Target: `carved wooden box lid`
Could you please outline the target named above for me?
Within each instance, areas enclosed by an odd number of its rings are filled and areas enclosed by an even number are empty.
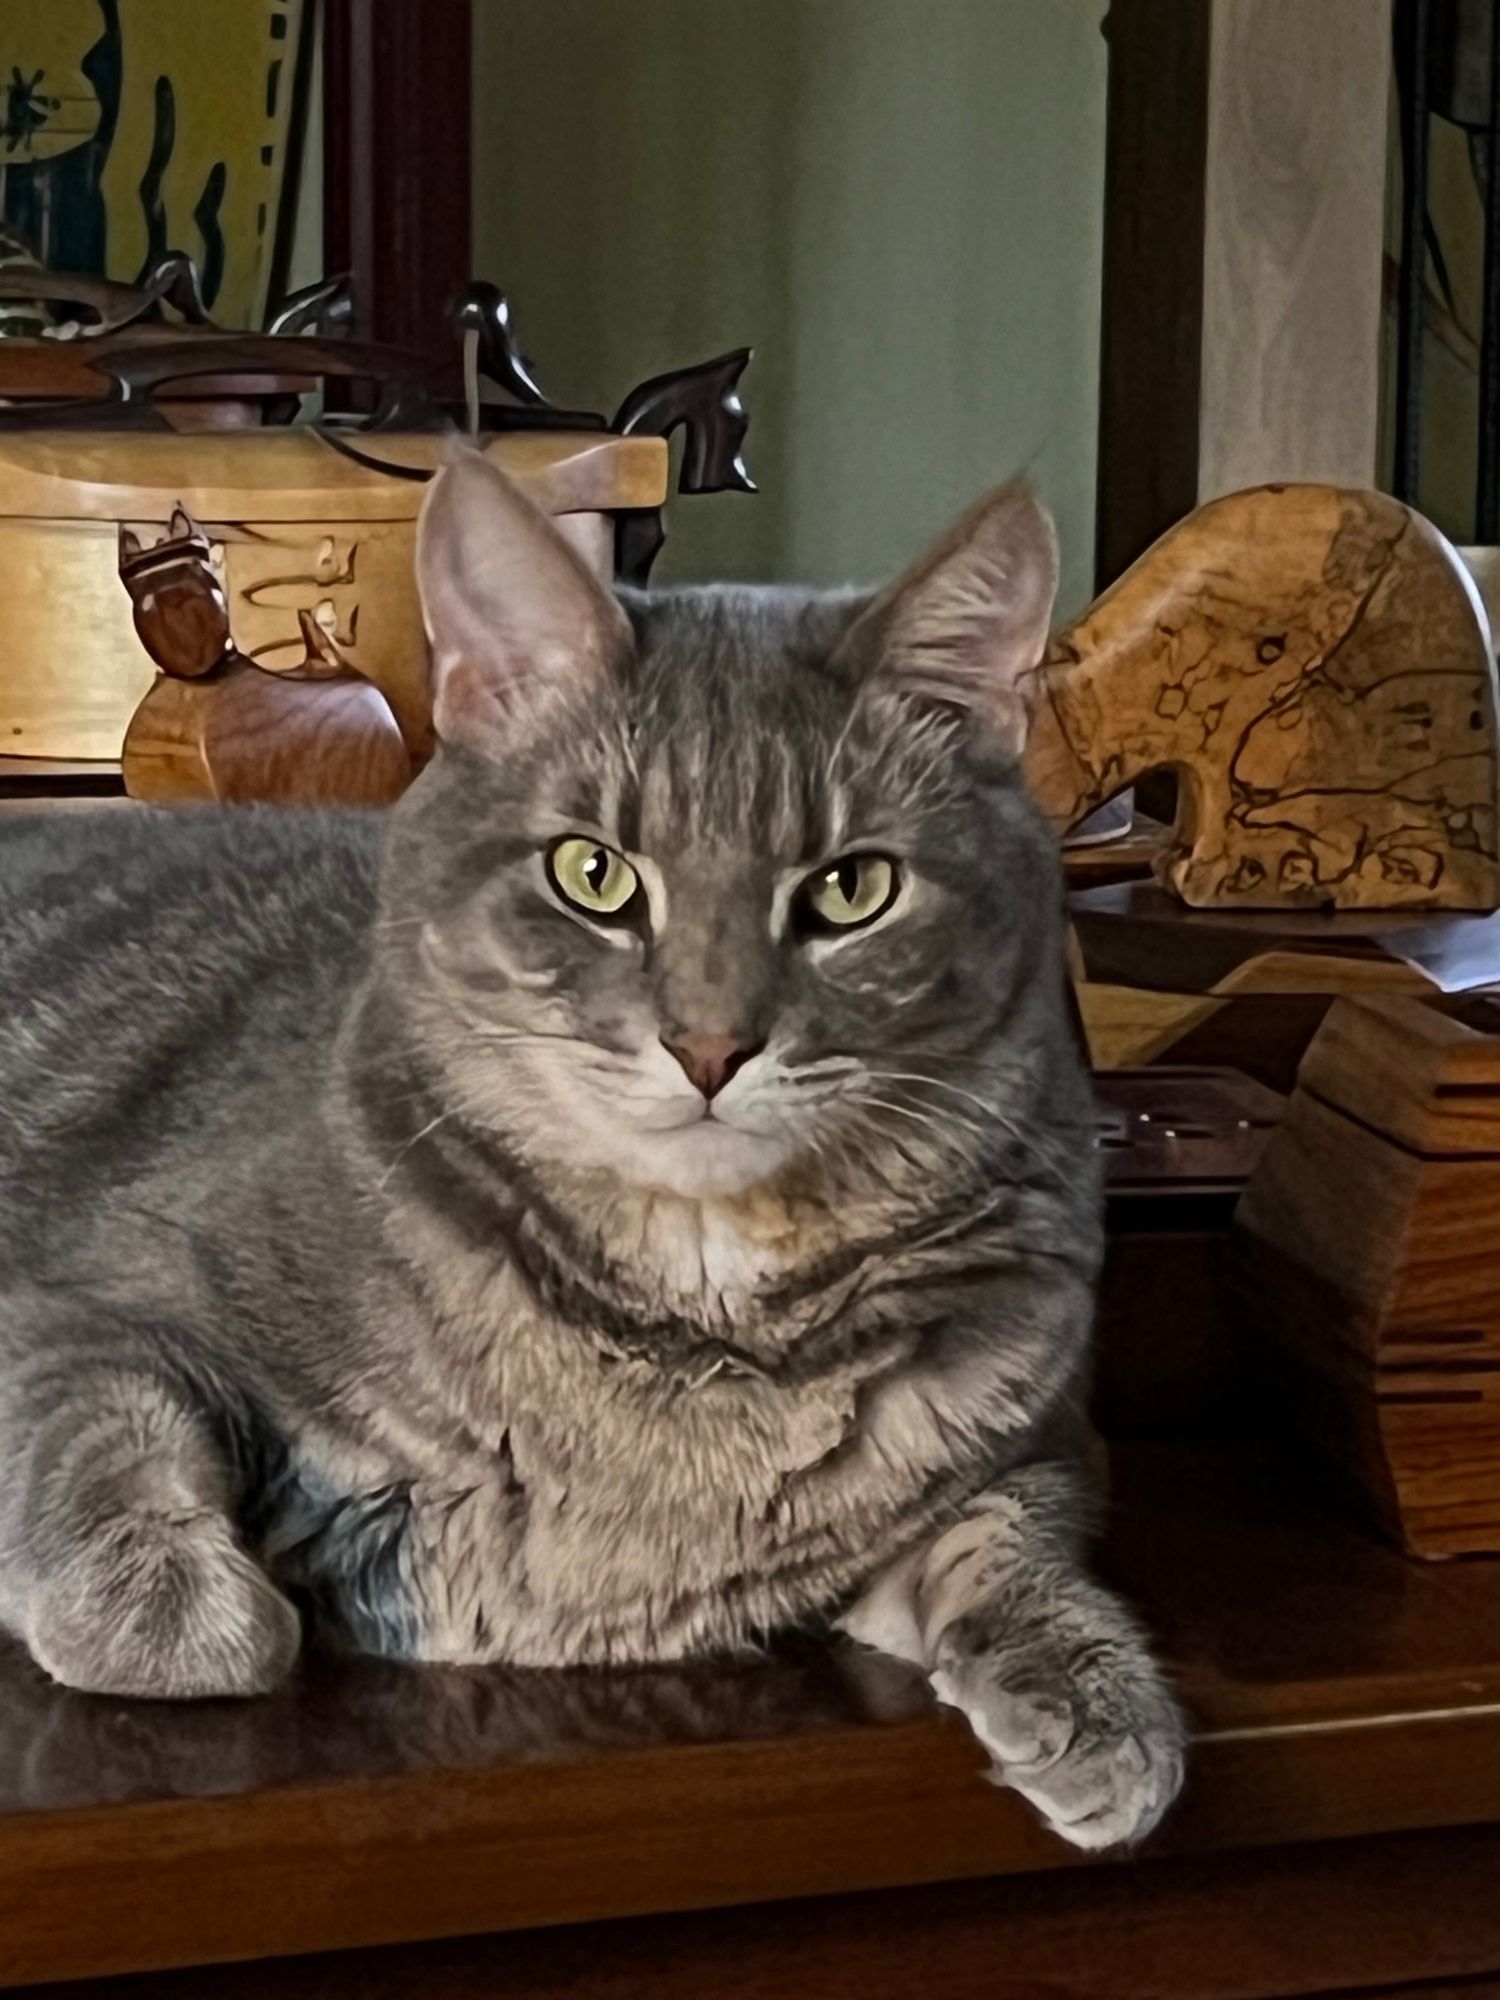
[[[0,433],[0,519],[127,521],[168,521],[178,505],[205,522],[355,522],[411,520],[420,504],[425,482],[378,470],[370,461],[429,471],[440,462],[447,440],[436,434],[385,432],[357,438],[358,458],[347,454],[312,427],[277,428],[215,434],[47,430]],[[657,508],[667,496],[668,446],[660,437],[525,432],[493,437],[484,448],[552,514]]]

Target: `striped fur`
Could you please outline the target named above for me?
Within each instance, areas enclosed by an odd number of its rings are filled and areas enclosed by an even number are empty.
[[[481,713],[450,690],[451,741],[385,825],[361,817],[191,813],[4,823],[0,844],[0,1617],[61,1681],[151,1696],[256,1692],[288,1671],[304,1620],[335,1641],[394,1657],[550,1666],[680,1658],[834,1625],[917,1660],[972,1718],[1003,1773],[1075,1841],[1096,1846],[1143,1832],[1176,1789],[1180,1726],[1132,1619],[1077,1566],[1088,1510],[1079,1406],[1100,1234],[1089,1099],[1061,1008],[1058,869],[1000,731],[961,701],[902,680],[883,613],[854,598],[719,589],[622,600],[576,678],[554,670],[539,706],[512,689]],[[805,939],[788,924],[789,883],[851,844],[899,856],[904,888],[889,919],[845,939]],[[609,936],[561,908],[540,870],[547,842],[571,829],[602,838],[639,861],[650,921]],[[661,1037],[703,1029],[765,1044],[701,1120]]]

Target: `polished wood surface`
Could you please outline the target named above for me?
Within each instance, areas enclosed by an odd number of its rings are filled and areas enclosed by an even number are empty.
[[[1335,995],[1377,993],[1436,998],[1442,989],[1433,975],[1401,954],[1411,952],[1429,960],[1437,972],[1460,962],[1469,968],[1467,982],[1477,986],[1500,977],[1500,921],[1454,913],[1434,921],[1413,913],[1194,911],[1153,884],[1134,882],[1079,889],[1070,895],[1068,909],[1084,978],[1151,992],[1213,998],[1261,994],[1289,996],[1314,992]]]
[[[1291,1088],[1297,1067],[1336,995],[1386,994],[1445,1004],[1440,984],[1500,976],[1500,920],[1459,914],[1192,911],[1158,887],[1140,880],[1077,890],[1069,898],[1075,992],[1092,1059],[1098,1068],[1164,1062],[1237,1067],[1280,1090]],[[1412,952],[1421,962],[1409,963],[1399,953]]]
[[[457,358],[448,318],[451,302],[471,276],[471,0],[384,0],[375,8],[360,0],[326,0],[321,19],[323,114],[323,270],[351,274],[355,325],[364,334],[418,351],[438,365]]]
[[[913,1673],[883,1659],[813,1649],[767,1663],[603,1676],[407,1669],[313,1660],[290,1691],[264,1702],[170,1710],[82,1697],[49,1687],[13,1648],[0,1659],[0,1978],[9,1983],[306,1951],[1079,1866],[1013,1798],[982,1783],[982,1758],[957,1717],[936,1709]],[[1198,1722],[1190,1792],[1155,1852],[1185,1855],[1484,1822],[1500,1812],[1500,1566],[1414,1567],[1307,1496],[1289,1469],[1230,1448],[1139,1441],[1121,1450],[1109,1567],[1155,1621]]]
[[[1500,1009],[1480,1002],[1480,1024],[1438,1016],[1414,1001],[1337,1002],[1307,1052],[1289,1106],[1240,1204],[1235,1230],[1243,1251],[1247,1316],[1288,1354],[1288,1407],[1301,1413],[1306,1434],[1357,1487],[1388,1531],[1413,1553],[1434,1557],[1500,1553],[1500,1122]]]
[[[1083,617],[1056,637],[1033,678],[1026,772],[1035,797],[1061,829],[1075,825],[1136,779],[1166,768],[1178,776],[1178,818],[1158,868],[1162,881],[1193,907],[1494,910],[1500,901],[1496,838],[1498,693],[1487,622],[1469,574],[1437,530],[1410,509],[1378,493],[1307,485],[1261,487],[1205,505],[1161,538]]]
[[[1095,1417],[1106,1435],[1191,1435],[1220,1427],[1243,1408],[1253,1379],[1232,1305],[1233,1265],[1230,1230],[1236,1203],[1284,1109],[1284,1097],[1231,1070],[1169,1066],[1100,1073],[1095,1077],[1106,1197],[1106,1250],[1095,1315]]]
[[[413,763],[387,700],[380,690],[354,674],[335,681],[306,682],[261,670],[241,657],[206,679],[185,681],[160,676],[132,718],[125,740],[122,769],[129,797],[145,804],[268,804],[303,807],[384,807],[393,804],[410,782]]]
[[[6,339],[0,359],[0,404],[102,400],[112,390],[108,376],[92,365],[107,349],[104,340],[63,340],[51,338],[32,340]],[[196,378],[154,398],[156,409],[175,431],[192,431],[257,428],[265,421],[266,404],[288,397],[297,397],[316,387],[315,379],[290,373],[280,376],[248,376],[229,374]],[[126,337],[133,345],[150,334],[150,328],[136,327]]]
[[[1169,828],[1147,815],[1136,812],[1128,830],[1120,835],[1079,845],[1063,844],[1062,856],[1065,879],[1070,888],[1082,888],[1119,882],[1152,879],[1157,856],[1167,839]]]
[[[464,2000],[819,2000],[1231,2000],[1284,2000],[1288,1994],[1338,1992],[1353,2000],[1379,1992],[1387,2000],[1500,2000],[1500,1906],[1500,1828],[1481,1828],[1416,1839],[1405,1837],[1087,1870],[406,1947],[79,1985],[25,1989],[31,2000]]]
[[[1285,1106],[1281,1096],[1232,1071],[1193,1067],[1108,1070],[1095,1076],[1098,1130],[1111,1223],[1118,1222],[1128,1202],[1155,1198],[1164,1190],[1177,1195],[1227,1190],[1237,1194],[1257,1165]]]

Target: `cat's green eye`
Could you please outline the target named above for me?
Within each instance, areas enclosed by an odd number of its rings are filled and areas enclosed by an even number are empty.
[[[854,854],[843,857],[808,877],[798,890],[799,909],[807,927],[819,932],[844,931],[869,925],[888,910],[895,899],[900,881],[893,861],[879,854]]]
[[[547,855],[547,870],[552,887],[563,900],[593,918],[605,921],[622,918],[634,902],[640,888],[639,878],[629,863],[616,852],[587,837],[568,837],[556,842]]]

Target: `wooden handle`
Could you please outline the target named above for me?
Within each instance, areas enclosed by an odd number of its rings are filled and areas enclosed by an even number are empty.
[[[432,431],[448,427],[448,417],[429,395],[425,362],[399,349],[379,344],[300,336],[232,334],[183,336],[143,327],[123,341],[77,343],[89,370],[109,385],[108,394],[47,404],[33,402],[0,411],[0,431],[36,429],[147,430],[169,428],[154,403],[157,392],[173,384],[202,378],[234,382],[238,394],[259,377],[278,389],[305,377],[365,381],[376,385],[380,395],[374,412],[359,425],[364,430]]]
[[[426,394],[426,366],[420,358],[388,345],[311,337],[237,334],[178,342],[145,341],[114,346],[91,364],[119,385],[120,401],[147,400],[165,384],[209,376],[285,378],[290,375],[366,381],[379,385],[383,398],[368,427],[432,428],[443,421]]]
[[[1063,831],[1148,772],[1169,768],[1179,779],[1178,817],[1158,873],[1190,906],[1494,909],[1500,901],[1497,855],[1497,687],[1488,624],[1475,588],[1450,544],[1417,512],[1380,493],[1305,485],[1256,488],[1207,504],[1165,535],[1078,621],[1057,636],[1033,679],[1027,771],[1034,794]]]

